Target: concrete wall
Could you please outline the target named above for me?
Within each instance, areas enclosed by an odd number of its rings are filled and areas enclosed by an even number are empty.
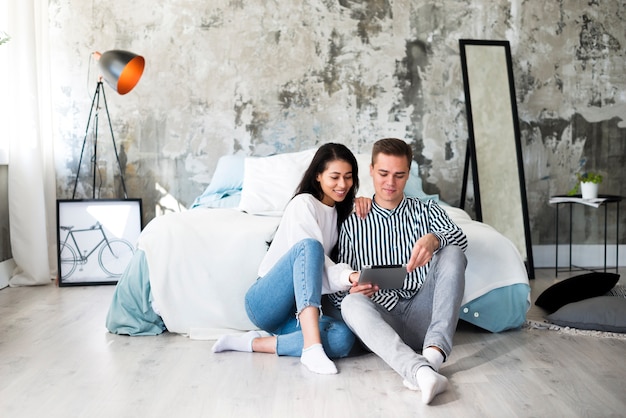
[[[608,174],[600,193],[625,194],[626,131],[625,6],[623,2],[566,0],[544,2],[515,0],[360,1],[298,0],[280,2],[257,0],[86,2],[78,0],[49,0],[58,197],[70,198],[98,70],[89,55],[94,50],[128,49],[146,57],[146,70],[135,90],[121,97],[107,87],[106,93],[117,145],[123,147],[122,162],[130,197],[143,197],[146,222],[156,215],[160,199],[167,194],[185,208],[207,186],[219,157],[225,154],[265,155],[314,147],[328,141],[344,142],[356,152],[369,152],[372,143],[381,137],[398,136],[412,143],[427,193],[438,193],[451,204],[459,205],[467,136],[467,129],[458,42],[460,38],[506,40],[511,42],[534,245],[554,243],[553,209],[547,202],[550,195],[567,192],[574,184],[574,174],[585,161],[586,168],[600,170]],[[100,139],[103,177],[102,197],[120,197],[118,171],[101,115]],[[592,209],[579,211],[584,226],[575,233],[576,242],[595,244],[603,239],[594,226],[596,212]],[[79,196],[91,197],[90,154],[83,158]],[[622,221],[620,243],[625,242],[626,224]]]

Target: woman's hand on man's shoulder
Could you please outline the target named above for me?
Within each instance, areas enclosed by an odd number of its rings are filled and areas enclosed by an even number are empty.
[[[360,219],[365,219],[367,215],[370,211],[372,206],[372,199],[367,197],[355,197],[354,204],[355,212]]]

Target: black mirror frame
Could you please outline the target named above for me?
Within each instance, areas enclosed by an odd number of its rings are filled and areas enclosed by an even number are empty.
[[[534,266],[520,131],[512,66],[510,43],[506,41],[460,39],[459,41],[467,115],[469,139],[467,148],[461,202],[461,209],[465,204],[468,173],[471,164],[475,204],[475,212],[477,220],[489,224],[512,241],[524,258],[530,279],[534,279]],[[486,147],[480,147],[483,138],[492,135],[498,140],[489,142]],[[498,81],[508,85],[507,91],[503,88],[500,95],[493,91],[498,85]],[[481,50],[487,54],[473,60],[471,54]],[[514,157],[509,163],[500,161],[501,158]],[[503,132],[497,131],[498,126],[505,126]],[[505,171],[513,169],[518,168],[507,176]],[[503,178],[493,178],[495,173]],[[494,60],[484,59],[489,57],[498,58]],[[502,114],[501,121],[495,118]],[[482,190],[480,175],[483,175]],[[513,145],[515,151],[511,152]]]

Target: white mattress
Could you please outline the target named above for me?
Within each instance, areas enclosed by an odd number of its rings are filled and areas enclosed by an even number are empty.
[[[170,332],[213,338],[221,334],[250,330],[255,328],[247,317],[244,306],[244,294],[257,277],[257,268],[280,221],[278,217],[250,215],[234,209],[197,209],[155,218],[141,234],[138,245],[146,254],[155,309],[161,316]],[[463,305],[495,289],[519,283],[529,284],[526,269],[519,253],[510,241],[490,226],[472,220],[467,213],[460,209],[448,206],[443,206],[451,217],[464,231],[468,238],[466,284]]]

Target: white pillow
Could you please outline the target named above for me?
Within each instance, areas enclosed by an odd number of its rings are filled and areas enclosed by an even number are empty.
[[[246,157],[244,162],[243,185],[238,209],[251,214],[274,215],[281,215],[288,202],[292,198],[299,183],[306,169],[309,165],[317,149],[311,149],[305,151],[279,154],[266,157]],[[355,154],[359,168],[359,178],[360,186],[356,196],[372,197],[375,192],[372,179],[369,172],[371,157],[370,153],[365,154]],[[409,196],[426,197],[421,189],[421,181],[417,164],[414,160],[411,166],[411,175],[404,192]]]
[[[289,201],[293,196],[298,185],[317,150],[313,149],[294,153],[286,153],[265,157],[246,157],[244,163],[244,172],[241,198],[238,209],[251,214],[280,215]]]
[[[372,198],[375,192],[372,179],[370,175],[371,153],[365,154],[354,154],[357,161],[359,169],[359,189],[356,194],[357,197],[367,197]]]

